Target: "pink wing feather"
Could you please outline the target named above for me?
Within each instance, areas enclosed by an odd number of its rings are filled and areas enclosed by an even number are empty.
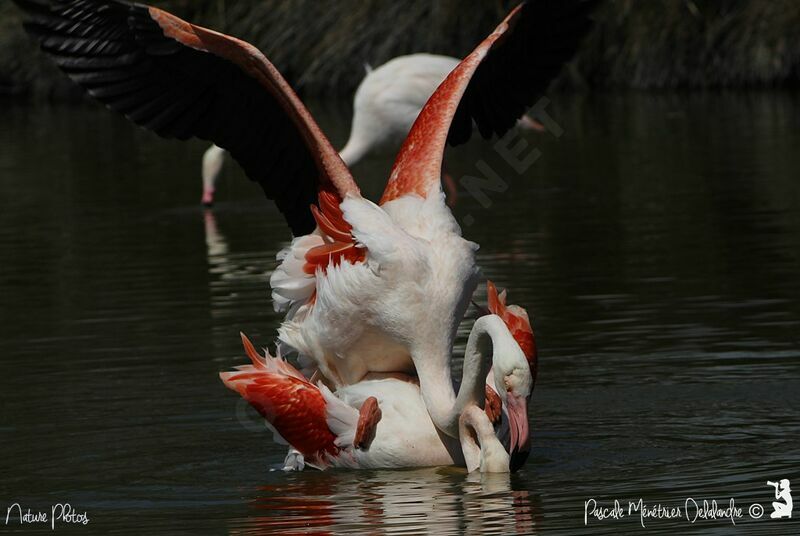
[[[399,152],[380,203],[385,203],[407,194],[413,194],[424,197],[440,184],[442,160],[446,143],[457,145],[470,139],[474,123],[484,138],[503,135],[543,93],[567,61],[572,58],[581,40],[591,27],[589,15],[597,0],[530,0],[515,7],[498,27],[451,72],[424,106]]]
[[[441,168],[444,151],[450,126],[461,99],[474,73],[489,50],[508,28],[510,22],[520,10],[519,5],[506,18],[485,40],[450,73],[430,98],[421,111],[399,152],[391,172],[389,180],[380,202],[382,204],[407,194],[415,194],[424,198],[432,186],[440,183]]]
[[[327,456],[336,455],[340,450],[335,444],[336,437],[328,426],[326,418],[326,401],[319,388],[309,382],[289,363],[278,357],[265,356],[262,360],[246,336],[242,334],[243,346],[253,365],[237,366],[237,371],[220,373],[220,377],[225,385],[230,389],[237,392],[267,420],[289,444],[301,452],[306,459],[325,466]]]

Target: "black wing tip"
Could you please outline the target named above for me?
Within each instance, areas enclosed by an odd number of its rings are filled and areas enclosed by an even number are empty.
[[[452,146],[462,145],[471,139],[474,124],[479,135],[484,139],[505,135],[515,125],[518,118],[543,95],[550,83],[557,77],[563,66],[571,61],[593,26],[592,14],[602,0],[524,0],[510,22],[507,33],[495,42],[485,61],[476,72],[470,85],[485,86],[477,92],[468,90],[461,102],[452,123],[447,142]],[[524,92],[518,87],[506,87],[506,93],[502,94],[503,83],[515,83],[508,77],[499,81],[496,70],[504,72],[513,67],[508,63],[529,60],[532,56],[536,58],[531,66],[536,68],[536,75],[524,75],[525,67],[518,65],[523,74],[517,74],[516,84],[521,84],[527,88]],[[495,55],[503,47],[507,52]]]
[[[39,0],[11,0],[23,13],[26,17],[23,21],[23,27],[27,33],[31,34],[30,26],[35,22],[42,23],[48,20],[52,15],[52,10],[50,4],[45,1]]]

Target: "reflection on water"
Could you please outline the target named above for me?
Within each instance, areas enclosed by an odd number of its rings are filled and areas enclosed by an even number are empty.
[[[528,490],[513,491],[509,475],[468,475],[453,469],[429,469],[409,471],[380,471],[365,473],[332,472],[283,476],[279,483],[261,487],[251,504],[257,513],[231,522],[230,534],[273,534],[279,531],[286,534],[320,533],[325,534],[348,534],[357,533],[382,534],[530,534],[535,532],[534,504]]]
[[[247,289],[261,288],[265,291],[260,298],[261,302],[260,306],[266,309],[270,308],[268,287],[269,275],[274,264],[274,255],[268,257],[268,252],[258,251],[239,252],[231,251],[224,233],[219,228],[214,210],[204,209],[203,214],[209,281],[210,312],[215,320],[215,332],[224,337],[230,337],[229,325],[224,321],[235,311],[243,292],[247,293]],[[233,321],[239,318],[234,315]]]
[[[455,179],[479,173],[475,162],[482,159],[509,182],[506,192],[488,191],[491,208],[461,191],[455,211],[467,237],[480,243],[479,260],[485,275],[510,289],[510,299],[531,311],[541,353],[540,375],[531,405],[532,453],[524,470],[506,479],[471,477],[455,469],[287,474],[272,470],[286,454],[248,409],[221,385],[216,374],[244,361],[237,332],[244,331],[261,344],[270,344],[280,319],[272,310],[267,284],[276,253],[290,238],[281,217],[233,165],[219,186],[217,207],[210,213],[197,206],[198,163],[206,144],[162,141],[99,109],[0,108],[0,507],[14,499],[39,509],[66,499],[89,513],[97,533],[149,534],[182,530],[192,533],[476,533],[611,534],[637,530],[635,522],[604,522],[583,528],[583,501],[591,497],[681,504],[686,497],[771,503],[767,480],[800,478],[800,414],[792,396],[800,389],[800,151],[800,101],[789,93],[554,97],[551,112],[565,130],[565,136],[525,135],[543,155],[524,176],[517,176],[489,144],[477,143],[448,153],[448,170]],[[354,169],[364,191],[376,198],[392,159],[376,155]],[[334,106],[316,109],[337,147],[348,136],[348,110]],[[686,521],[657,521],[646,532],[685,532]],[[742,522],[749,533],[781,533],[767,522]],[[456,352],[460,356],[470,323],[464,323]],[[727,535],[729,526],[709,522],[704,527]]]

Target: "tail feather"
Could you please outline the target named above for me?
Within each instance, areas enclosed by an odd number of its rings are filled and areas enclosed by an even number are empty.
[[[262,359],[248,339],[242,333],[242,338],[246,353],[253,364],[236,367],[236,371],[219,373],[225,386],[237,392],[262,415],[279,436],[300,452],[308,460],[322,465],[328,455],[334,455],[339,451],[335,443],[337,437],[330,429],[327,420],[327,400],[318,387],[308,382],[292,365],[278,357],[273,357],[268,354]]]
[[[359,412],[355,409],[349,406],[336,397],[324,384],[319,383],[319,388],[327,403],[327,424],[331,431],[337,436],[335,442],[338,447],[343,448],[352,447],[354,444],[356,431],[359,418]]]
[[[244,333],[240,332],[241,339],[246,353],[251,360],[256,369],[264,370],[276,374],[280,374],[298,379],[305,382],[306,378],[294,367],[289,363],[278,356],[274,357],[270,355],[266,351],[263,359],[259,355],[251,342]]]

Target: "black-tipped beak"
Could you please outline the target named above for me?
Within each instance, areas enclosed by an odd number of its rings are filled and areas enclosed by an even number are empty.
[[[522,451],[513,451],[510,456],[510,471],[513,473],[517,471],[524,465],[528,458],[530,453],[530,449]]]
[[[507,408],[509,421],[510,437],[509,453],[511,458],[510,463],[510,468],[511,472],[515,472],[524,464],[528,457],[530,452],[530,444],[529,429],[527,411],[527,401],[524,397],[515,395],[509,392],[507,395]]]

